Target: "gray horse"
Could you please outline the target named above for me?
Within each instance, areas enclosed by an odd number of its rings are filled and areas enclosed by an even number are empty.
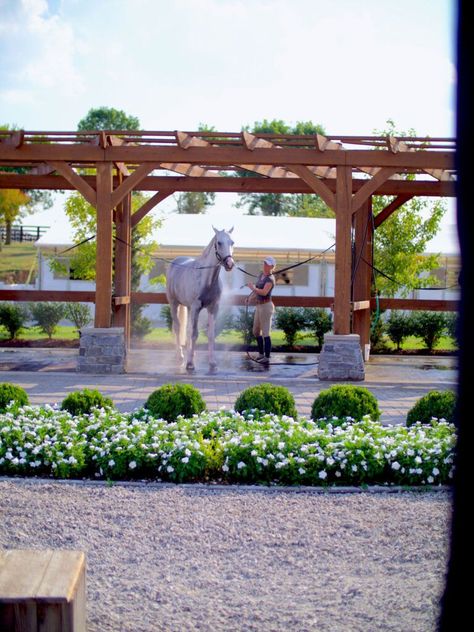
[[[217,369],[214,346],[215,336],[215,323],[222,291],[222,283],[219,277],[221,266],[228,272],[234,267],[233,252],[234,243],[230,236],[233,230],[218,230],[213,227],[215,235],[203,252],[201,256],[195,259],[187,257],[178,257],[171,262],[166,277],[166,292],[171,311],[173,330],[176,340],[178,359],[184,361],[183,347],[187,345],[187,357],[186,368],[189,372],[194,370],[194,360],[195,346],[198,335],[198,318],[201,310],[206,307],[208,314],[208,343],[210,372],[215,373]],[[191,315],[188,319],[188,309]]]

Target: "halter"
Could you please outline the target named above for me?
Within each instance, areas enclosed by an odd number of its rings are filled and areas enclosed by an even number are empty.
[[[214,242],[215,255],[220,265],[226,266],[226,262],[228,258],[232,259],[232,255],[227,255],[224,257],[221,256],[217,248],[217,241],[215,237]]]

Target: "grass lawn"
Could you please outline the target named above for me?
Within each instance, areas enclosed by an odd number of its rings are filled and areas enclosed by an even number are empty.
[[[139,343],[145,346],[147,342],[153,345],[174,345],[174,338],[167,328],[156,328]],[[244,346],[242,336],[236,329],[220,334],[215,342],[231,346]],[[79,337],[75,327],[67,326],[58,326],[52,340],[78,341]],[[47,341],[48,337],[36,327],[30,327],[21,331],[18,337],[19,341]],[[424,346],[420,338],[412,336],[407,338],[402,346],[402,350],[406,352],[413,352],[423,350]],[[442,337],[434,350],[446,352],[453,352],[457,350],[456,345],[450,337]],[[313,336],[302,336],[297,339],[296,345],[304,347],[314,347],[315,351],[320,351]],[[282,330],[272,330],[272,342],[274,347],[281,347],[287,345]],[[8,340],[8,334],[4,327],[0,326],[0,343]],[[394,351],[397,347],[386,337],[386,346],[388,352]],[[207,344],[207,338],[201,331],[198,338],[198,344]],[[254,341],[251,346],[256,346]]]
[[[15,242],[9,245],[2,244],[0,259],[0,280],[12,275],[17,275],[20,271],[25,277],[25,281],[31,270],[35,273],[37,262],[37,251],[33,242],[23,242],[21,243]]]

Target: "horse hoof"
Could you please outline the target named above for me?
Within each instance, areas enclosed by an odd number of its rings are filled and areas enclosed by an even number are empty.
[[[186,371],[190,372],[194,372],[195,371],[195,367],[193,363],[188,362],[186,365]]]
[[[209,365],[209,370],[208,374],[216,374],[217,372],[217,366],[216,364],[213,364]]]

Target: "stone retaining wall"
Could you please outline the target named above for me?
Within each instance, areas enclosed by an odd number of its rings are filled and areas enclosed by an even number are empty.
[[[324,342],[319,359],[319,363],[318,376],[320,380],[342,380],[361,381],[365,379],[365,369],[360,344],[360,336],[357,334],[339,335],[331,334],[325,334],[324,338]]]

